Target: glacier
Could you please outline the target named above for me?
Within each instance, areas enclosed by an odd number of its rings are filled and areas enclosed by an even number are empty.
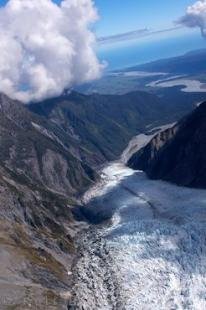
[[[84,195],[85,208],[88,206],[100,212],[108,212],[112,214],[111,220],[97,225],[92,225],[82,232],[82,237],[79,246],[80,254],[74,267],[74,276],[73,303],[70,309],[107,310],[113,309],[122,310],[157,310],[176,309],[199,310],[206,309],[206,191],[180,187],[161,181],[149,180],[144,172],[131,170],[121,162],[113,162],[103,169],[101,180]]]

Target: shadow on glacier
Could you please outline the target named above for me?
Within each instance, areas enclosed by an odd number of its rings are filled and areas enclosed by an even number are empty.
[[[87,204],[80,208],[81,212],[88,222],[95,224],[99,224],[106,221],[111,219],[117,211],[124,213],[126,208],[128,209],[127,215],[126,214],[124,220],[126,220],[126,216],[130,216],[129,215],[133,209],[134,216],[139,218],[139,215],[134,213],[138,212],[137,207],[137,200],[140,200],[135,195],[130,193],[126,188],[129,183],[135,183],[135,176],[130,176],[126,177],[122,180],[115,186],[108,187],[105,193],[96,197],[92,198]]]
[[[205,262],[206,251],[206,191],[179,187],[165,182],[149,180],[143,172],[137,172],[132,175],[125,177],[114,185],[107,187],[104,193],[90,200],[88,204],[81,208],[80,212],[87,221],[94,224],[99,224],[106,221],[109,223],[101,234],[106,241],[118,247],[132,245],[142,245],[144,250],[138,254],[138,259],[142,259],[161,258],[172,263],[178,264],[181,269],[190,274],[195,273],[199,273],[206,274],[206,260]]]
[[[97,196],[90,200],[85,206],[81,207],[81,212],[89,223],[98,224],[104,221],[112,219],[115,215],[119,215],[119,225],[126,226],[130,224],[126,231],[131,230],[131,235],[135,229],[135,223],[147,220],[148,221],[155,220],[163,222],[170,222],[176,225],[182,225],[190,221],[205,222],[206,220],[206,191],[180,187],[161,181],[149,180],[143,172],[137,172],[132,175],[125,177],[114,186],[109,187],[106,189],[104,194]]]

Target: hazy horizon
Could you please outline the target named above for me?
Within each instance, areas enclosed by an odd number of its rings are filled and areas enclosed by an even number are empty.
[[[153,61],[165,58],[169,58],[179,56],[184,54],[188,52],[206,48],[206,40],[199,35],[199,30],[195,30],[184,33],[180,33],[178,36],[174,35],[168,38],[163,35],[162,38],[155,38],[157,37],[133,40],[129,40],[124,42],[105,45],[98,47],[97,54],[101,61],[107,61],[107,70],[111,70],[120,69]]]

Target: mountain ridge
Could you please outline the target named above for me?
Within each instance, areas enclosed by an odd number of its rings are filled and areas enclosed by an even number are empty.
[[[101,95],[99,94],[85,95],[74,92],[65,96],[60,97],[30,105],[29,109],[39,115],[42,115],[60,127],[63,131],[70,132],[79,139],[80,144],[87,148],[99,158],[98,164],[107,161],[115,160],[125,148],[132,137],[147,130],[147,126],[158,126],[163,124],[170,123],[177,119],[179,114],[181,116],[181,111],[171,105],[165,104],[158,96],[142,91],[137,91],[128,93],[124,95]]]
[[[205,177],[206,169],[206,157],[205,153],[206,131],[206,102],[202,102],[192,113],[185,117],[172,128],[166,130],[159,133],[143,148],[138,152],[132,156],[128,162],[128,164],[131,168],[144,170],[151,179],[160,179],[174,183],[183,186],[202,188],[206,188],[206,181]]]

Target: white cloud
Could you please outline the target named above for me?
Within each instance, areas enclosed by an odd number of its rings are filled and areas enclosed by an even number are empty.
[[[206,0],[201,0],[203,1],[198,1],[196,2],[192,5],[188,7],[185,15],[179,19],[178,23],[179,23],[188,27],[194,28],[195,27],[199,27],[203,36],[206,37]]]
[[[0,91],[15,99],[25,102],[36,101],[53,96],[61,94],[64,89],[99,77],[101,73],[102,67],[97,58],[94,49],[95,37],[90,29],[90,25],[96,21],[98,16],[92,0],[66,0],[62,1],[60,6],[56,5],[52,0],[9,0],[6,6],[0,9],[0,49],[1,53],[0,62]]]

